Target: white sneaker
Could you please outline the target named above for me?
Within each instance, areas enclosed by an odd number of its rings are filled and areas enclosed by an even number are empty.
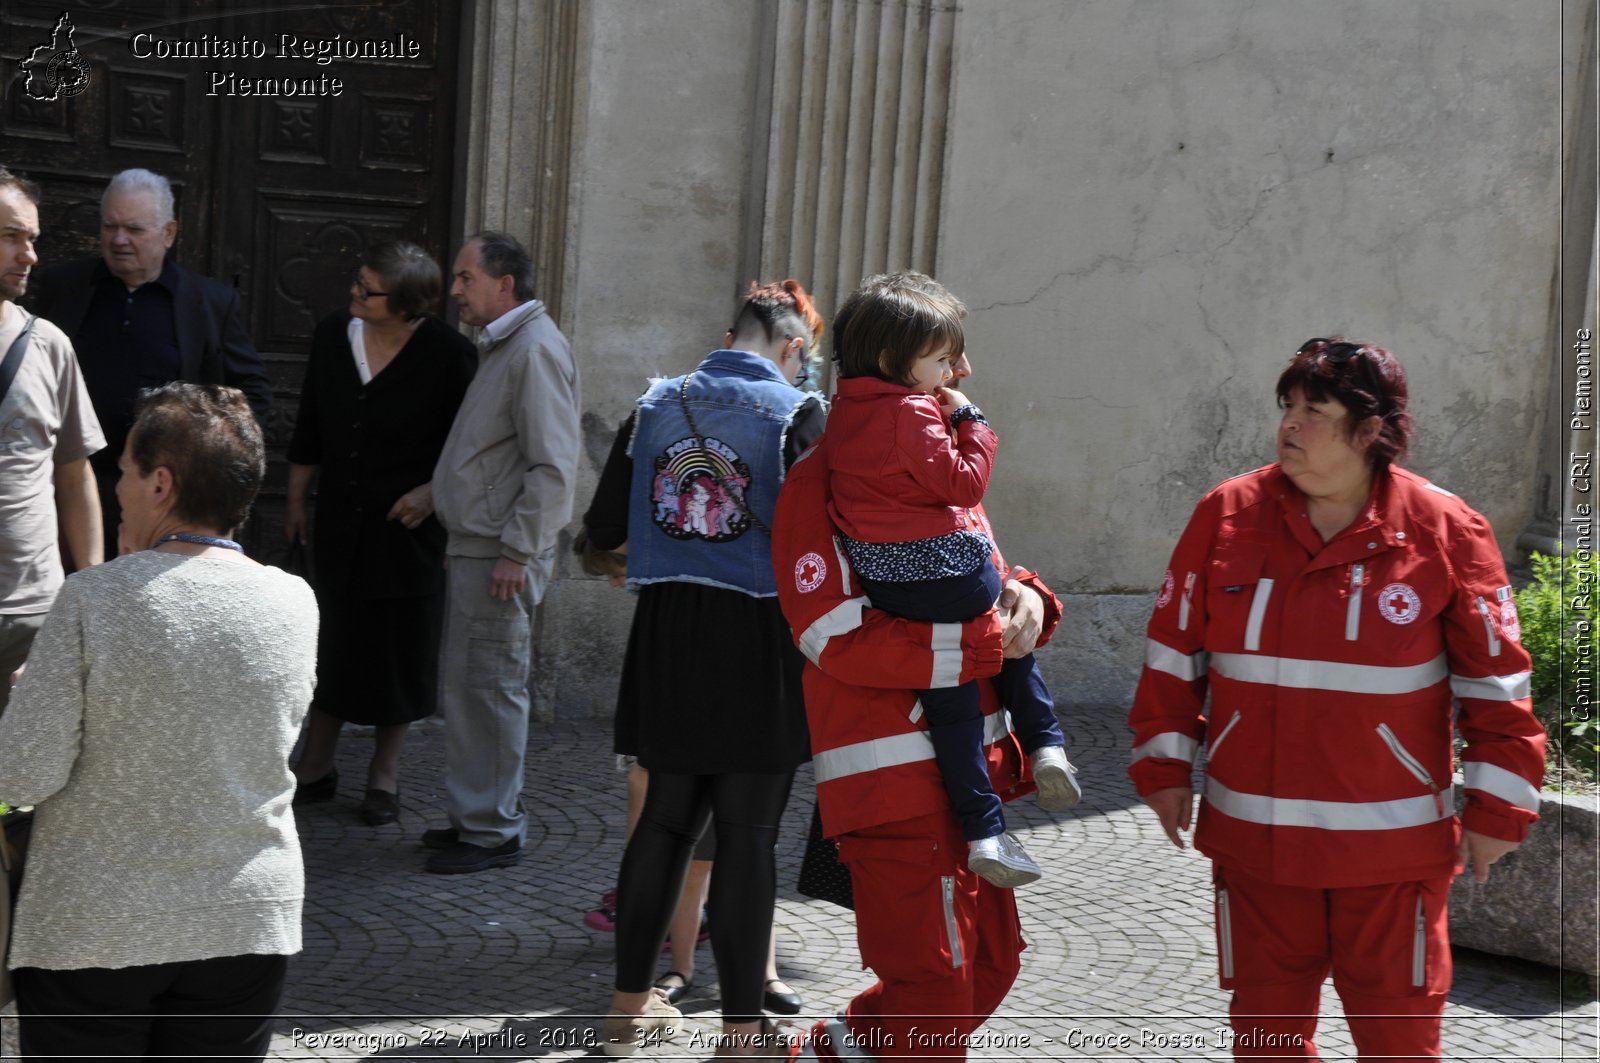
[[[968,866],[970,870],[991,884],[1001,888],[1014,888],[1034,882],[1042,876],[1042,870],[1031,858],[1017,839],[1008,832],[997,836],[969,842]]]
[[[1052,745],[1039,748],[1032,754],[1031,761],[1034,778],[1038,789],[1037,796],[1039,806],[1047,811],[1056,812],[1068,810],[1077,805],[1082,798],[1082,791],[1076,779],[1076,769],[1066,758],[1063,747]]]

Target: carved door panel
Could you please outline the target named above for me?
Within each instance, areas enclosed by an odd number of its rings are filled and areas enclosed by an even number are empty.
[[[36,44],[48,43],[63,7],[31,0],[7,0],[0,40],[5,91],[0,162],[35,178],[45,187],[40,254],[46,264],[97,252],[99,197],[108,177],[137,165],[163,173],[174,183],[181,234],[174,252],[185,265],[239,288],[250,332],[274,382],[274,407],[267,434],[272,466],[251,541],[275,543],[286,476],[280,456],[290,434],[311,333],[318,319],[346,304],[358,253],[365,244],[398,237],[421,244],[449,271],[460,5],[441,0],[328,3],[275,8],[229,4],[223,0],[81,1],[67,9],[89,78],[78,94],[44,102],[23,91],[21,64]],[[160,55],[161,49],[205,48],[210,42],[248,42],[261,57]],[[360,41],[381,42],[392,55],[362,58],[344,53]]]

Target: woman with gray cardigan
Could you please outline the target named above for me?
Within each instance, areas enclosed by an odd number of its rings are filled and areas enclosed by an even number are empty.
[[[261,433],[242,393],[233,388],[176,383],[145,393],[120,462],[121,557],[69,577],[39,635],[0,726],[0,802],[36,806],[34,830],[10,944],[24,1056],[264,1058],[290,954],[298,951],[305,877],[291,807],[294,782],[287,760],[314,686],[317,611],[311,590],[301,579],[251,561],[228,536],[245,519],[265,471]]]

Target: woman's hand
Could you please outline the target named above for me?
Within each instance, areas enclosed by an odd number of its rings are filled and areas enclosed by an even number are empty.
[[[616,560],[618,567],[613,571],[607,574],[607,579],[610,586],[614,588],[622,588],[626,586],[626,557],[628,550],[628,543],[624,542],[614,549],[607,552]]]
[[[1013,577],[1008,576],[997,604],[1003,626],[1002,636],[1003,656],[1007,658],[1019,658],[1033,652],[1041,633],[1044,614],[1044,605],[1039,593],[1033,588]]]
[[[1187,848],[1179,832],[1186,832],[1190,829],[1194,798],[1192,790],[1187,787],[1176,787],[1155,791],[1142,799],[1157,815],[1163,829],[1175,846],[1181,850]]]
[[[1508,841],[1468,830],[1464,830],[1458,851],[1457,862],[1464,872],[1468,866],[1473,870],[1475,883],[1482,884],[1488,882],[1490,865],[1505,855],[1519,847],[1519,842]]]
[[[409,530],[415,530],[434,512],[431,481],[419,486],[401,496],[393,505],[387,515],[387,519],[398,520]]]
[[[293,543],[297,542],[303,545],[308,544],[309,524],[306,505],[303,500],[298,501],[291,497],[288,502],[284,528],[286,541]]]

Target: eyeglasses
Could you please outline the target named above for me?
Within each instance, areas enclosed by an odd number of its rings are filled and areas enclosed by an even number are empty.
[[[355,290],[357,297],[363,301],[377,297],[386,297],[391,293],[370,289],[361,281],[359,272],[351,278],[351,285]]]
[[[1377,401],[1380,411],[1391,403],[1383,384],[1373,351],[1366,346],[1340,341],[1336,342],[1325,338],[1313,338],[1302,345],[1296,354],[1306,354],[1319,343],[1325,347],[1319,357],[1330,365],[1342,370],[1345,365],[1353,361],[1359,365],[1369,391]]]

